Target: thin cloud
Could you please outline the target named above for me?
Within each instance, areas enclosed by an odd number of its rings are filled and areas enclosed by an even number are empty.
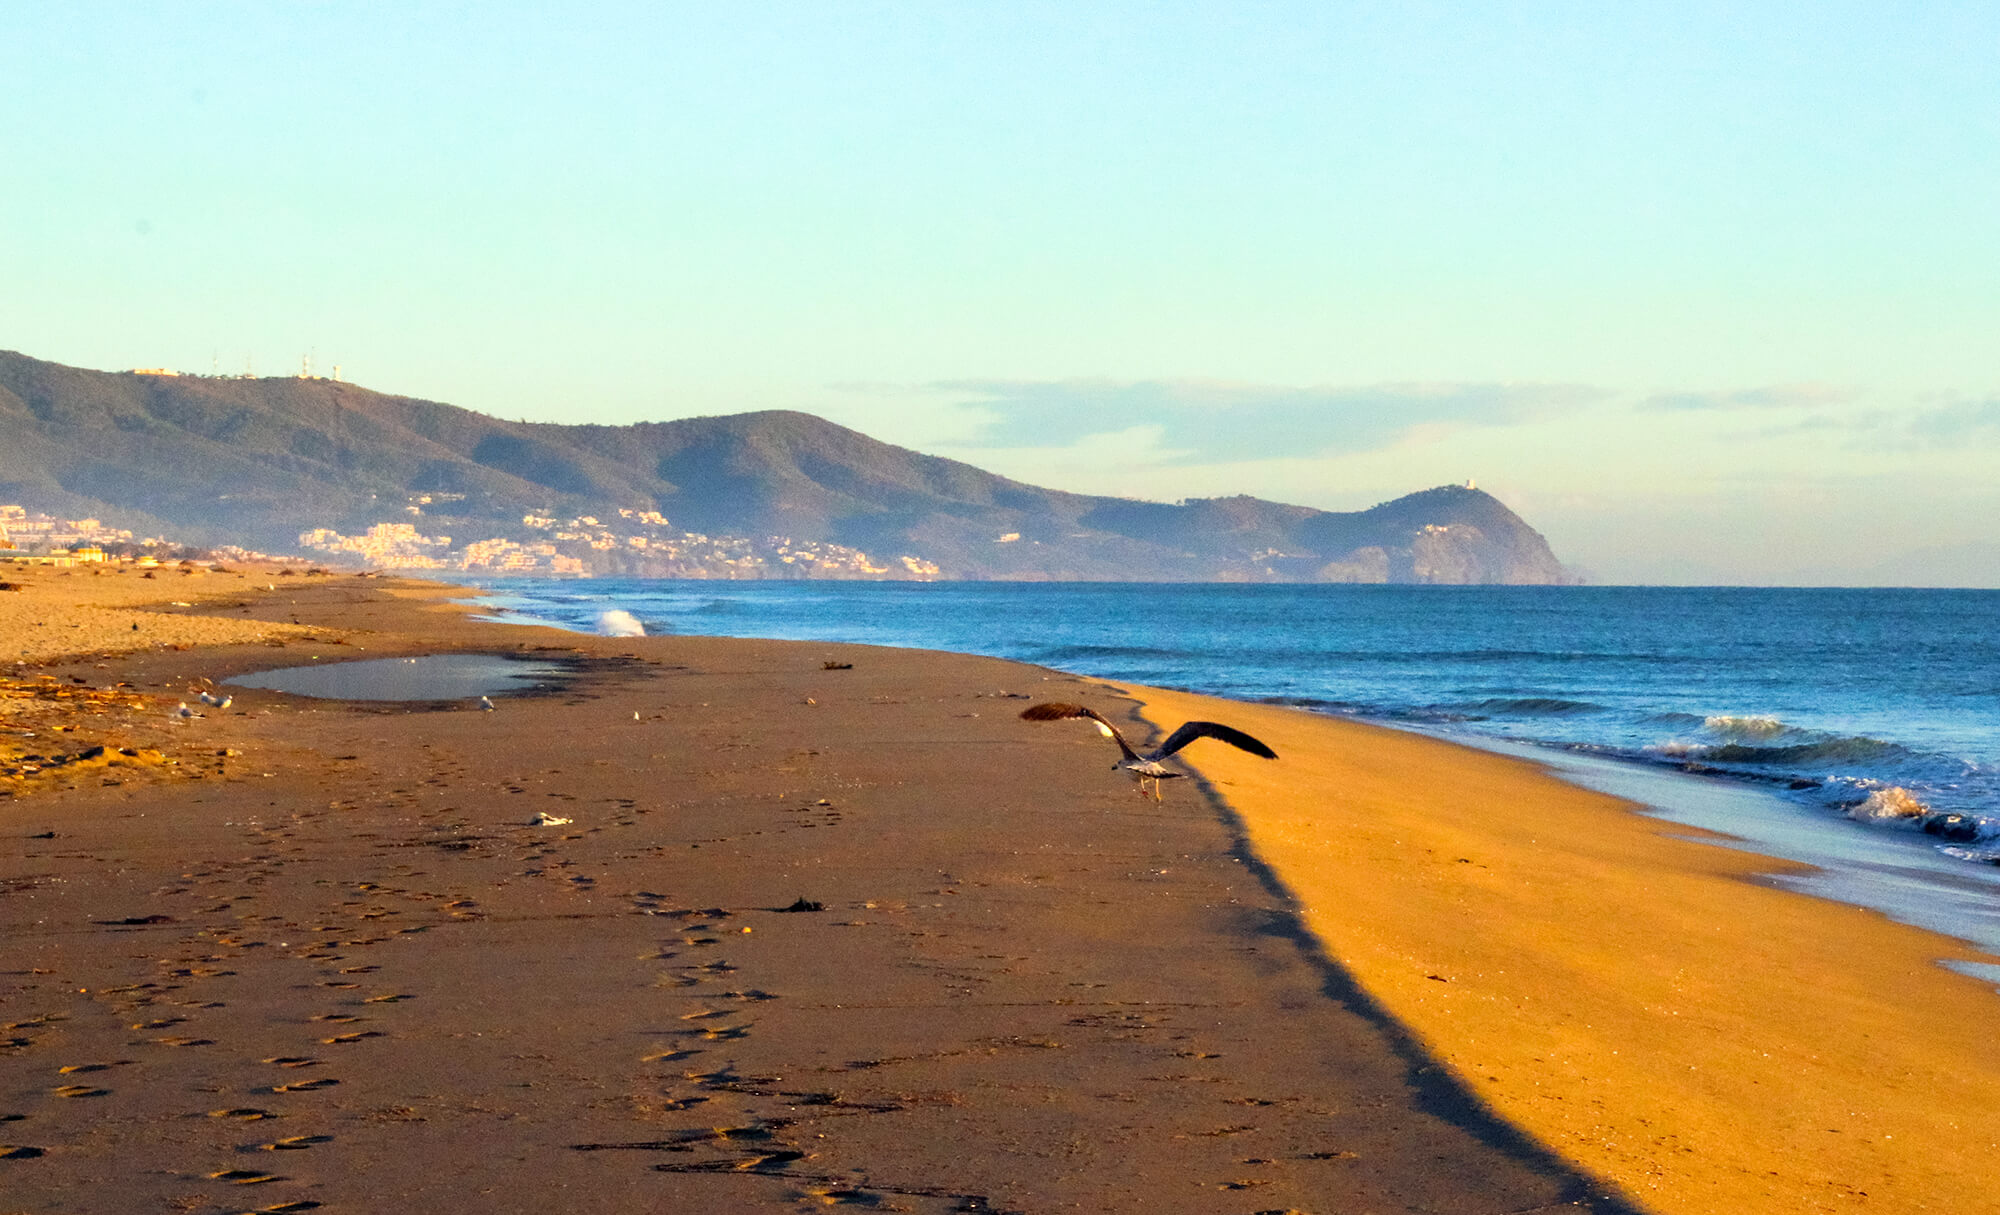
[[[1933,446],[1958,445],[1986,445],[2000,442],[2000,397],[1990,397],[1982,400],[1965,401],[1921,415],[1912,421],[1909,431],[1920,441]]]
[[[1802,383],[1720,391],[1663,393],[1651,396],[1640,402],[1643,409],[1670,411],[1730,411],[1781,408],[1815,408],[1844,404],[1855,399],[1857,394],[1851,390],[1820,383]]]
[[[1471,427],[1513,424],[1608,399],[1609,391],[1577,384],[1398,383],[1348,387],[1282,387],[1207,381],[1025,381],[967,380],[931,385],[985,414],[985,423],[962,444],[974,448],[1060,448],[1089,437],[1151,426],[1160,428],[1160,447],[1178,453],[1171,462],[1186,464],[1381,450],[1409,440]]]
[[[1826,436],[1872,441],[1899,440],[1906,420],[1890,410],[1873,409],[1859,412],[1835,413],[1815,413],[1802,418],[1747,432],[1750,437],[1761,439],[1783,439],[1804,436]]]
[[[1749,432],[1748,438],[1784,440],[1821,435],[1842,440],[1846,446],[1859,450],[1911,452],[1949,448],[1981,448],[2000,445],[2000,397],[1991,397],[1918,410],[1874,409],[1813,414]]]

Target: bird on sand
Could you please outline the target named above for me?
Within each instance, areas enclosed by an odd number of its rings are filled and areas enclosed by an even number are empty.
[[[491,712],[495,710],[495,706],[491,699],[485,695],[481,695],[478,699],[478,704],[481,710],[487,712]]]
[[[1095,722],[1100,732],[1116,742],[1124,758],[1112,768],[1132,773],[1142,796],[1147,792],[1146,782],[1151,780],[1154,799],[1160,801],[1160,781],[1179,777],[1184,774],[1167,769],[1161,762],[1199,738],[1213,738],[1267,759],[1277,759],[1275,751],[1256,738],[1227,725],[1204,721],[1189,721],[1177,728],[1160,747],[1144,755],[1135,751],[1116,727],[1102,715],[1085,706],[1059,702],[1046,702],[1024,709],[1020,716],[1029,721],[1050,721],[1085,717]]]

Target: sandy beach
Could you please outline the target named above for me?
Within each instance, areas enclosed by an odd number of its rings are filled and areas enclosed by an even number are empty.
[[[1639,815],[1618,800],[1576,788],[1519,761],[1419,736],[1308,714],[1142,689],[1148,717],[1169,729],[1186,717],[1224,716],[1270,742],[1289,761],[1282,768],[1219,747],[1198,756],[1203,771],[1242,820],[1250,850],[1271,867],[1332,959],[1502,1118],[1660,1212],[1891,1210],[1965,1212],[1997,1209],[1991,1183],[1967,1158],[2000,1147],[2000,1044],[1991,1032],[2000,1004],[1991,984],[1945,968],[1940,960],[1995,961],[1959,943],[1891,922],[1876,913],[1778,890],[1755,879],[1788,868],[1783,862],[1690,839],[1699,831]]]
[[[784,1211],[843,1205],[901,1211],[1125,1212],[1976,1211],[1988,1204],[1969,1160],[2000,1139],[1990,988],[1939,967],[1951,943],[1754,882],[1775,864],[1704,844],[1516,761],[1300,713],[1106,685],[1000,660],[814,643],[587,637],[472,621],[441,586],[365,578],[63,576],[36,570],[0,596],[0,655],[18,655],[1,698],[0,951],[0,1211]],[[448,651],[518,654],[562,669],[547,690],[474,702],[328,702],[242,689],[226,712],[193,699],[211,681],[277,666]],[[1026,724],[1017,713],[1036,699],[1083,700],[1135,726],[1221,716],[1271,741],[1279,762],[1203,745],[1188,754],[1206,779],[1169,782],[1163,801],[1138,798],[1085,723]]]

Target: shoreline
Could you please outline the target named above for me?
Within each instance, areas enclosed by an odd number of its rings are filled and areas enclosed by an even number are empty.
[[[1736,848],[1515,759],[1420,735],[1279,709],[1123,685],[1160,729],[1192,716],[1221,716],[1302,759],[1289,772],[1221,747],[1191,757],[1243,821],[1246,838],[1271,867],[1330,956],[1502,1117],[1662,1212],[1823,1209],[1971,1210],[1990,1200],[1990,1186],[1959,1162],[1958,1149],[2000,1144],[2000,1052],[1987,1035],[1953,1030],[1990,1023],[1998,1005],[1990,983],[1950,970],[1942,961],[1992,964],[1993,956],[1873,912],[1781,888],[1769,879],[1794,864]]]
[[[1622,757],[1595,757],[1502,740],[1471,741],[1410,731],[1514,758],[1547,769],[1563,781],[1627,802],[1645,816],[1697,829],[1714,843],[1773,860],[1774,870],[1766,879],[1794,893],[1883,914],[1894,921],[1989,955],[2000,954],[2000,869],[1941,858],[1925,836],[1884,842],[1879,828],[1826,823],[1759,783],[1635,762]],[[2000,967],[1982,963],[1950,964],[2000,986]]]
[[[1485,695],[1479,672],[1449,663],[1418,684],[1394,674],[1380,682],[1342,646],[1298,641],[1310,657],[1299,670],[1249,654],[1220,637],[1152,649],[1148,633],[1205,629],[1190,600],[1152,609],[1103,598],[1100,588],[967,594],[946,584],[938,608],[922,609],[898,591],[924,588],[841,585],[798,596],[626,579],[582,595],[539,581],[528,597],[483,579],[468,583],[493,597],[497,618],[525,609],[560,627],[589,632],[593,608],[615,604],[637,611],[661,631],[869,642],[1007,657],[1091,675],[1262,703],[1294,705],[1509,754],[1526,739],[1534,761],[1564,766],[1608,755],[1630,770],[1619,782],[1671,793],[1672,809],[1728,799],[1758,822],[1728,825],[1778,855],[1840,870],[1852,900],[2000,950],[2000,920],[1982,913],[1985,895],[2000,895],[2000,867],[1990,863],[2000,788],[1968,769],[1963,786],[1951,772],[1999,744],[1974,710],[1926,740],[1924,722],[1895,722],[1887,705],[1849,704],[1861,717],[1827,717],[1743,679],[1691,698],[1600,688],[1560,675],[1521,670],[1535,696]],[[1395,646],[1395,635],[1371,632],[1381,621],[1336,595],[1294,605],[1352,625],[1362,651]],[[1283,653],[1292,647],[1254,596],[1230,604],[1249,613],[1246,634]],[[1917,916],[1926,901],[1953,904],[1968,913],[1965,928]],[[1105,629],[1065,623],[1061,617],[1094,610],[1128,614]],[[1351,694],[1321,676],[1320,661],[1358,683]],[[1444,678],[1458,689],[1439,703],[1425,690]],[[1476,647],[1497,644],[1492,632],[1475,629],[1465,642]],[[1717,780],[1760,796],[1714,795]],[[1827,767],[1821,761],[1853,749],[1859,757]],[[1661,770],[1686,780],[1652,781]]]
[[[1929,962],[1940,937],[1758,883],[1769,859],[1675,838],[1679,829],[1515,760],[1371,724],[1096,680],[975,656],[830,643],[599,637],[475,621],[453,585],[347,579],[263,605],[313,642],[149,651],[107,661],[151,697],[203,673],[446,648],[564,655],[577,679],[490,713],[239,694],[239,714],[195,723],[231,752],[203,774],[0,800],[0,824],[62,810],[50,844],[0,828],[0,848],[30,884],[0,884],[0,994],[68,1016],[0,1031],[0,1117],[0,1140],[47,1154],[1,1165],[0,1183],[70,1172],[33,1210],[75,1210],[88,1170],[113,1172],[129,1198],[214,1195],[226,1170],[184,1162],[281,1159],[188,1116],[121,1157],[140,1122],[77,1123],[97,1099],[49,1100],[55,1063],[110,1059],[104,1102],[137,1098],[161,1117],[209,1092],[329,1135],[373,1190],[443,1210],[535,1209],[530,1196],[752,1210],[838,1200],[927,1212],[972,1199],[1030,1210],[1575,1210],[1667,1212],[1846,1209],[1961,1210],[1979,1188],[1951,1158],[1999,1139],[2000,1066],[1947,1028],[1990,1020],[1992,993]],[[1160,726],[1194,714],[1240,723],[1278,747],[1276,765],[1204,743],[1163,807],[1135,800],[1095,735],[1012,720],[1033,699],[1088,699],[1115,685]],[[344,1081],[317,1105],[264,1083],[284,1032],[355,1017],[361,1039],[321,1030],[305,1073]],[[495,1134],[530,1151],[539,1173],[502,1168],[518,1209],[454,1164],[433,1177],[401,1160],[411,1146],[480,1160]],[[353,1201],[329,1150],[285,1153],[271,1200]],[[133,1030],[174,1016],[203,1027],[194,1042],[270,1041],[223,1068]],[[128,924],[184,886],[214,907],[155,928]],[[526,968],[548,992],[468,971],[467,956]],[[153,826],[166,813],[211,859],[180,875],[187,846]],[[180,1013],[198,987],[235,988],[225,1009]],[[1550,809],[1583,826],[1540,844],[1532,826]],[[1679,914],[1622,925],[1668,888]],[[1786,975],[1785,999],[1740,989],[1765,972]],[[579,990],[605,1025],[578,1025],[563,998]],[[295,935],[332,928],[322,945],[269,937],[274,915]],[[526,827],[528,809],[574,820],[555,830]],[[28,907],[72,912],[52,936]],[[827,914],[773,914],[795,898],[823,903]],[[147,968],[117,960],[156,934]],[[388,1061],[324,1074],[372,1050]],[[1775,1045],[1776,1072],[1745,1061]]]

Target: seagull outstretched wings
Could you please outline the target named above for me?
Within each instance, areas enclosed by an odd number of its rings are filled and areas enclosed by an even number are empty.
[[[1213,738],[1260,757],[1275,759],[1277,754],[1261,741],[1235,728],[1215,722],[1192,721],[1181,724],[1156,750],[1143,754],[1134,750],[1116,726],[1096,711],[1086,706],[1060,702],[1046,702],[1026,708],[1019,716],[1029,721],[1048,721],[1081,718],[1090,719],[1119,746],[1124,760],[1115,767],[1129,771],[1139,780],[1142,793],[1146,779],[1153,780],[1156,799],[1159,780],[1181,775],[1164,768],[1160,762],[1200,738]]]

